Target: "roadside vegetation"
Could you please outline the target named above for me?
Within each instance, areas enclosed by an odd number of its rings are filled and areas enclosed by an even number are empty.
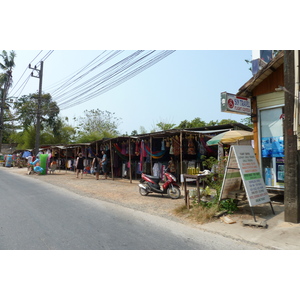
[[[198,223],[202,224],[210,222],[214,220],[217,214],[222,213],[230,214],[234,213],[237,209],[237,202],[233,199],[228,199],[219,201],[224,175],[225,166],[226,162],[226,157],[221,163],[215,158],[211,157],[207,159],[203,156],[203,166],[208,169],[211,170],[214,165],[218,165],[218,177],[212,172],[206,179],[206,188],[200,191],[200,203],[196,198],[196,190],[189,190],[192,191],[189,195],[190,199],[190,208],[188,209],[186,205],[182,205],[178,207],[173,211],[175,215],[187,218]]]

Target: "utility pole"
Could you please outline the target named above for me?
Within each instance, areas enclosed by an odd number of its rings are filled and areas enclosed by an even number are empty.
[[[290,93],[285,93],[285,122],[284,130],[285,152],[285,180],[284,197],[285,213],[284,217],[286,222],[296,223],[300,223],[300,150],[297,150],[297,136],[294,131],[295,113],[295,103],[295,70],[294,61],[295,51],[287,50],[284,53],[284,86]],[[298,96],[296,100],[299,101]]]
[[[38,70],[36,67],[36,65],[33,69],[30,64],[29,67],[29,68],[34,70],[38,72],[38,76],[35,76],[33,72],[31,74],[32,78],[33,77],[39,78],[39,90],[37,112],[36,134],[35,145],[35,154],[36,156],[39,152],[40,142],[40,131],[41,113],[41,109],[42,93],[42,89],[43,71],[43,61],[41,61],[40,69]]]

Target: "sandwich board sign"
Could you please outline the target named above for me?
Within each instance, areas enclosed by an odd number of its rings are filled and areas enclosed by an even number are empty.
[[[236,145],[232,145],[230,149],[229,155],[222,186],[219,201],[228,198],[228,193],[233,190],[239,190],[242,182],[243,182],[245,190],[250,207],[261,204],[270,202],[272,208],[272,206],[267,190],[252,147],[250,146]]]

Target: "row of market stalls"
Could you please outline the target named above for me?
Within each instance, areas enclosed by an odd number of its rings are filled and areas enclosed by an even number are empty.
[[[50,158],[49,162],[55,162],[58,170],[68,170],[73,171],[75,168],[75,163],[78,153],[83,152],[84,159],[85,172],[89,174],[93,158],[97,155],[101,157],[102,150],[106,152],[109,162],[110,175],[112,179],[119,178],[126,178],[132,181],[132,179],[139,179],[142,172],[156,176],[162,176],[171,158],[173,159],[176,169],[175,175],[180,181],[180,175],[187,173],[189,169],[199,170],[203,170],[202,162],[204,157],[207,158],[211,156],[218,158],[218,146],[208,146],[207,141],[217,134],[231,130],[241,130],[252,131],[252,129],[240,123],[230,124],[189,129],[176,129],[132,136],[120,136],[115,138],[99,140],[91,143],[64,145],[41,145],[40,150],[44,153],[48,153]],[[18,155],[25,158],[27,153],[24,151]]]
[[[175,174],[178,180],[182,180],[180,175],[188,173],[191,170],[204,170],[202,163],[204,158],[213,157],[218,157],[218,146],[208,146],[207,141],[217,134],[231,130],[240,130],[253,131],[249,127],[240,123],[232,123],[230,124],[188,129],[175,129],[132,136],[120,136],[115,138],[99,140],[91,143],[86,143],[63,145],[41,145],[40,150],[43,153],[49,155],[49,163],[55,162],[58,171],[75,171],[75,164],[78,153],[82,152],[84,157],[84,172],[89,174],[91,167],[93,158],[97,155],[102,157],[102,151],[106,152],[109,162],[110,175],[112,179],[119,178],[128,178],[130,182],[134,179],[139,179],[142,172],[156,176],[163,176],[164,171],[167,167],[171,157],[175,164],[176,170]],[[13,153],[24,160],[31,154],[30,150],[18,150]]]

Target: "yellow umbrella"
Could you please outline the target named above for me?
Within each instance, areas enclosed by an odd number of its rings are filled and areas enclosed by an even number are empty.
[[[226,144],[234,143],[240,140],[252,140],[253,138],[253,132],[241,130],[231,130],[219,134],[207,141],[207,146],[216,145],[219,143]]]

